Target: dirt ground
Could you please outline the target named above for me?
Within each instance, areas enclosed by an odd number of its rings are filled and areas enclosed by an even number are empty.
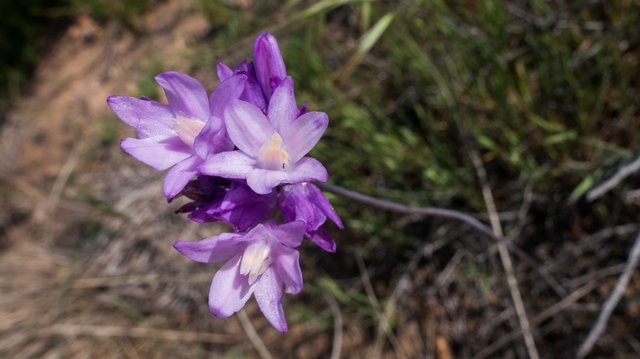
[[[367,299],[380,306],[372,292],[389,293],[386,303],[396,330],[388,333],[374,329],[380,325],[359,325],[357,309],[341,307],[332,297],[315,292],[285,298],[285,307],[295,301],[310,302],[318,312],[313,315],[296,314],[289,317],[290,331],[284,336],[272,329],[251,301],[244,315],[221,320],[209,315],[205,299],[214,268],[189,262],[170,247],[175,240],[196,240],[221,231],[219,225],[198,226],[173,213],[180,203],[167,204],[161,195],[162,175],[121,153],[117,139],[132,133],[109,112],[105,100],[111,94],[134,94],[153,57],[163,59],[163,66],[183,72],[190,68],[183,55],[191,44],[201,41],[209,32],[209,24],[184,1],[165,1],[144,16],[142,36],[111,23],[103,26],[81,16],[55,41],[39,64],[28,92],[12,109],[0,133],[0,197],[5,205],[0,217],[0,358],[137,358],[262,357],[254,338],[263,341],[276,358],[329,358],[338,338],[344,359],[366,357],[368,353],[382,353],[381,357],[398,358],[436,357],[442,359],[474,356],[469,348],[487,348],[491,342],[497,345],[483,357],[525,357],[508,291],[502,277],[463,279],[458,275],[461,261],[468,258],[499,268],[490,255],[478,255],[468,243],[452,244],[452,239],[466,236],[468,231],[455,225],[441,227],[431,244],[420,249],[407,266],[375,270],[368,268],[352,253],[337,253],[334,261],[360,275],[351,279]],[[591,242],[556,244],[524,249],[555,260],[541,266],[547,272],[561,273],[564,291],[551,300],[547,284],[536,286],[526,279],[540,274],[525,263],[516,267],[530,296],[524,299],[539,333],[543,357],[565,357],[589,329],[593,311],[608,295],[621,269],[620,263],[603,262],[598,245],[615,238],[629,245],[640,226],[632,223],[593,237]],[[617,311],[594,357],[619,357],[640,355],[640,303],[636,299]],[[217,82],[213,70],[196,75],[210,91]],[[591,261],[572,269],[561,268],[587,252]],[[640,283],[636,275],[627,294],[639,293]],[[306,267],[323,264],[326,258],[311,258]],[[471,331],[479,336],[471,340],[462,334]],[[532,203],[533,213],[545,204]],[[513,337],[502,344],[495,339]],[[566,335],[577,328],[578,335]],[[439,250],[444,256],[433,258]]]
[[[174,216],[177,204],[167,205],[160,195],[162,176],[122,154],[117,143],[118,137],[130,134],[108,110],[105,100],[111,94],[131,94],[136,88],[141,67],[148,65],[150,56],[161,57],[171,68],[186,71],[180,52],[203,36],[209,27],[204,19],[190,11],[187,2],[169,1],[150,12],[144,19],[145,36],[142,40],[114,23],[103,27],[82,16],[53,44],[39,65],[28,93],[9,114],[1,133],[0,144],[2,149],[0,191],[5,207],[0,216],[0,284],[3,293],[0,300],[0,356],[6,358],[48,358],[52,357],[105,358],[197,357],[199,352],[225,352],[234,347],[245,348],[244,335],[236,320],[211,320],[203,297],[211,277],[211,268],[197,267],[180,257],[170,246],[178,238],[193,240],[206,235],[202,229]],[[205,79],[209,89],[216,83],[212,72]],[[209,226],[206,230],[215,233],[217,226]]]

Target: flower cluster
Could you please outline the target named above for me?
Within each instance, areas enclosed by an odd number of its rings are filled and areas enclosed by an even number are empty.
[[[294,82],[288,74],[276,40],[271,34],[260,34],[255,41],[253,62],[242,62],[233,69],[222,63],[217,64],[219,83],[210,96],[195,78],[176,72],[163,72],[155,78],[166,94],[168,105],[147,99],[112,95],[106,102],[119,118],[137,131],[138,138],[127,138],[120,143],[123,150],[140,161],[158,170],[168,170],[164,180],[164,194],[169,200],[182,195],[192,201],[177,210],[196,222],[224,221],[233,226],[234,233],[225,233],[195,242],[177,241],[173,247],[191,260],[204,263],[225,262],[215,275],[211,284],[208,303],[212,314],[224,318],[240,310],[253,294],[262,312],[273,326],[284,333],[287,329],[282,303],[282,291],[291,294],[300,292],[303,285],[297,248],[305,237],[327,252],[335,252],[335,242],[324,227],[327,217],[341,229],[343,224],[325,196],[312,182],[327,180],[327,171],[320,162],[306,155],[316,144],[329,124],[326,113],[307,111],[306,106],[298,107],[294,94]]]

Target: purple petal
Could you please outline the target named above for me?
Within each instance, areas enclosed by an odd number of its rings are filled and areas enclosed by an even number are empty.
[[[250,77],[243,93],[240,98],[242,100],[253,104],[257,107],[262,111],[266,111],[267,104],[261,89],[256,79]]]
[[[281,134],[287,147],[292,162],[296,162],[309,152],[317,143],[328,126],[328,116],[322,112],[308,112],[298,118],[287,127],[285,132]]]
[[[202,263],[209,263],[225,261],[237,254],[242,252],[245,245],[244,241],[239,239],[240,235],[235,233],[224,233],[217,236],[210,237],[196,242],[180,241],[175,242],[173,246],[179,253],[194,261]]]
[[[247,186],[242,184],[235,184],[228,192],[218,206],[214,209],[208,212],[216,218],[224,221],[234,226],[234,229],[239,232],[244,231],[249,228],[256,225],[267,217],[277,198],[270,195],[258,195]]]
[[[107,104],[116,115],[124,122],[136,130],[140,138],[154,137],[159,136],[176,136],[172,128],[175,122],[173,114],[168,106],[157,102],[147,100],[143,100],[125,96],[110,96],[107,100]]]
[[[222,62],[217,62],[216,67],[217,72],[219,80],[220,82],[224,81],[233,75],[233,71],[225,64]]]
[[[297,107],[294,94],[293,81],[289,76],[274,91],[269,103],[267,116],[272,126],[278,133],[282,134],[286,130],[297,117],[299,111]]]
[[[280,204],[280,208],[285,221],[301,220],[305,222],[307,230],[312,231],[316,229],[326,221],[326,216],[309,197],[310,193],[308,187],[312,185],[308,182],[299,184],[283,186],[280,192],[281,199]]]
[[[317,245],[322,249],[328,252],[334,253],[336,250],[336,244],[328,231],[324,228],[320,228],[310,234],[310,239],[313,243]]]
[[[309,157],[304,157],[299,161],[290,169],[286,171],[262,169],[257,168],[248,173],[247,178],[247,185],[254,191],[259,194],[267,194],[272,192],[273,188],[281,184],[295,184],[305,182],[318,181],[325,182],[328,176],[327,172],[323,165],[318,161]]]
[[[210,114],[207,94],[204,88],[199,81],[187,75],[177,72],[164,72],[154,77],[158,83],[165,91],[170,106],[176,113],[186,117],[192,117],[198,119],[205,120],[209,118]]]
[[[280,225],[272,225],[268,227],[272,235],[282,244],[289,247],[294,248],[300,245],[303,239],[303,237],[306,228],[306,224],[302,221],[295,221],[287,223]]]
[[[234,74],[244,73],[245,74],[249,76],[249,78],[255,78],[255,74],[254,67],[252,63],[248,61],[241,61],[234,69]]]
[[[277,78],[281,79],[286,77],[286,67],[278,46],[277,40],[270,33],[264,33],[257,36],[254,46],[254,60],[257,78],[267,99],[271,98],[272,89],[270,85],[271,78]]]
[[[314,185],[309,183],[305,186],[306,188],[308,198],[310,202],[315,204],[323,213],[326,216],[332,220],[340,229],[344,228],[341,218],[338,215],[329,201],[324,195],[320,189]]]
[[[127,138],[120,143],[123,150],[140,161],[158,170],[164,170],[191,156],[192,152],[191,148],[176,136],[171,137],[153,137],[141,139]]]
[[[235,75],[221,82],[212,93],[209,99],[210,109],[212,115],[220,118],[224,118],[224,109],[228,103],[229,103],[233,100],[238,99],[244,91],[247,80],[247,75],[241,74],[239,75]]]
[[[239,269],[241,261],[242,255],[238,254],[225,263],[215,275],[212,281],[209,293],[209,309],[212,314],[218,317],[223,318],[228,317],[242,308],[253,293],[254,287],[249,285],[247,278],[239,273]]]
[[[288,171],[288,176],[289,178],[287,183],[294,184],[298,183],[315,181],[326,182],[328,174],[324,166],[318,161],[310,157],[304,157],[294,165],[295,166]]]
[[[212,116],[207,122],[194,141],[194,151],[200,158],[205,159],[211,154],[214,154],[233,150],[234,146],[226,132],[226,128],[222,119],[218,117]]]
[[[253,172],[254,159],[246,155],[240,151],[227,151],[208,157],[206,161],[198,168],[200,172],[207,175],[217,176],[230,179],[245,179],[252,170]]]
[[[246,178],[248,186],[254,191],[259,194],[267,194],[272,192],[273,188],[282,183],[288,183],[289,179],[289,174],[286,172],[277,170],[253,169]]]
[[[297,294],[303,289],[303,280],[299,260],[299,252],[291,248],[281,246],[278,249],[278,255],[274,265],[279,278],[282,280],[286,293],[291,294]]]
[[[284,333],[288,329],[282,305],[282,284],[278,277],[278,276],[273,267],[269,267],[255,283],[255,297],[260,309],[266,318],[275,328]]]
[[[302,105],[299,109],[298,115],[297,117],[301,116],[306,113],[308,112],[308,105],[307,101],[304,101]]]
[[[257,107],[263,111],[266,111],[267,105],[266,100],[261,87],[256,76],[253,64],[243,61],[235,68],[234,73],[239,73],[248,75],[248,80],[243,93],[240,98],[242,100],[253,104]]]
[[[202,161],[198,156],[193,156],[180,162],[168,171],[164,179],[163,188],[165,197],[170,199],[176,196],[197,173],[198,173],[197,168]]]
[[[232,141],[240,150],[249,155],[257,156],[259,150],[264,143],[271,138],[273,131],[267,119],[259,108],[247,102],[239,100],[234,100],[225,108],[225,122],[228,133]]]

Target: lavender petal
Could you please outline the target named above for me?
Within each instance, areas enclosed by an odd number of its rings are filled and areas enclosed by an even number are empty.
[[[225,263],[214,276],[210,287],[208,303],[210,312],[214,315],[220,318],[225,318],[240,310],[252,295],[254,290],[254,286],[250,286],[246,277],[240,274],[239,270],[242,254],[238,254]]]
[[[244,179],[253,171],[254,159],[246,155],[240,151],[228,151],[216,154],[207,158],[203,164],[197,169],[203,174],[231,179]]]
[[[282,134],[291,124],[297,117],[299,111],[296,104],[294,93],[293,80],[288,76],[275,90],[269,102],[267,116],[272,126],[278,133]]]
[[[282,305],[282,284],[276,272],[273,267],[269,267],[255,283],[255,297],[261,311],[268,321],[278,330],[283,333],[288,330],[284,312]]]
[[[285,292],[288,294],[297,294],[303,289],[303,279],[299,262],[299,252],[294,249],[282,246],[278,250],[278,255],[274,265],[277,273],[284,285]]]
[[[176,136],[171,137],[152,137],[141,139],[127,138],[120,143],[123,150],[140,161],[158,170],[164,170],[189,157],[192,155],[191,148],[185,144]]]
[[[235,233],[224,233],[217,236],[210,237],[196,242],[180,241],[175,242],[173,246],[179,253],[194,261],[202,263],[210,263],[226,261],[233,256],[241,252],[245,245],[244,241],[240,240],[240,235]]]
[[[181,116],[203,120],[208,119],[210,114],[207,94],[204,88],[199,81],[187,75],[177,72],[172,71],[170,72],[164,72],[156,76],[155,78],[159,85],[164,89],[170,106],[176,114]]]
[[[233,75],[234,72],[230,69],[227,65],[220,61],[221,62],[217,62],[216,67],[218,77],[220,82],[224,81]]]
[[[272,192],[273,188],[282,183],[289,183],[289,174],[286,172],[277,170],[253,169],[246,177],[248,186],[254,191],[259,194],[267,194]]]
[[[221,82],[212,93],[209,98],[209,102],[211,114],[219,118],[224,118],[224,109],[228,103],[240,97],[244,90],[247,82],[247,75],[240,74],[238,75],[234,75]]]
[[[170,199],[175,197],[198,172],[197,169],[202,160],[197,156],[192,156],[178,163],[168,171],[164,179],[163,188],[165,197]]]
[[[261,146],[273,135],[273,130],[261,110],[254,105],[244,101],[238,100],[234,100],[225,108],[225,122],[228,134],[235,145],[242,151],[247,154],[256,157]]]
[[[291,123],[281,135],[282,135],[288,150],[291,157],[291,161],[296,162],[307,154],[317,143],[325,131],[328,125],[328,116],[322,112],[307,112]]]
[[[222,119],[213,115],[207,122],[194,141],[194,151],[201,159],[206,159],[209,155],[227,151],[231,151],[234,147],[226,132],[226,128]]]
[[[305,182],[311,182],[315,181],[326,182],[328,174],[324,166],[316,159],[309,157],[304,157],[294,165],[295,166],[288,171],[288,183],[293,184]]]
[[[135,129],[140,138],[144,138],[160,136],[176,136],[172,128],[175,122],[173,114],[168,106],[154,101],[147,100],[143,100],[125,96],[110,96],[107,100],[107,104],[116,115],[124,122]]]

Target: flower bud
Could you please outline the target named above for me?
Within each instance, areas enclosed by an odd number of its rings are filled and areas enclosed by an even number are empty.
[[[279,83],[280,80],[286,77],[286,67],[278,46],[277,40],[270,33],[263,33],[258,36],[254,45],[254,53],[255,69],[258,80],[266,98],[269,99],[273,91],[272,83],[272,79],[276,79],[275,83]]]

